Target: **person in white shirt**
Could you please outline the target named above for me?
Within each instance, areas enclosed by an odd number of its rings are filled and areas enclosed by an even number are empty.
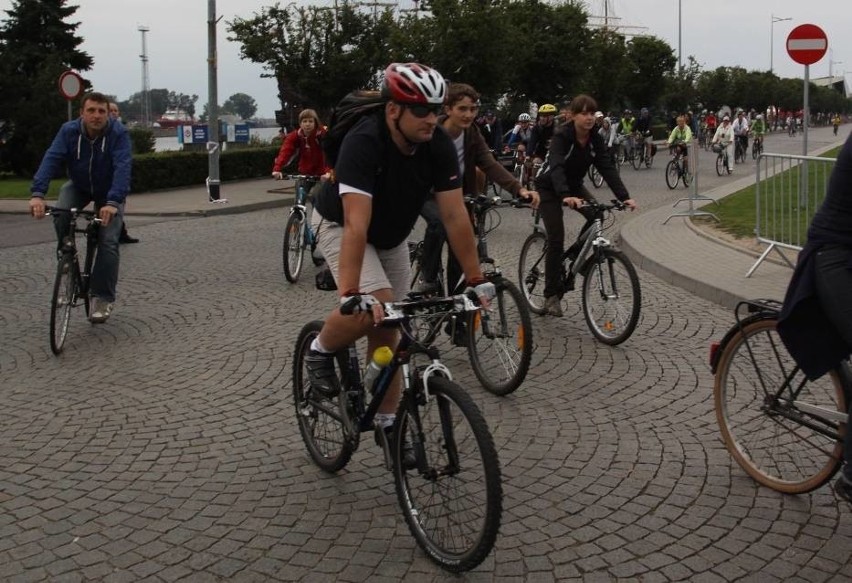
[[[717,129],[712,140],[712,144],[719,143],[727,150],[727,170],[729,174],[732,173],[734,160],[734,141],[735,137],[733,128],[729,116],[725,115],[722,119],[722,123]]]
[[[737,118],[732,125],[736,141],[740,143],[743,152],[747,152],[748,142],[749,122],[741,109],[737,114]]]

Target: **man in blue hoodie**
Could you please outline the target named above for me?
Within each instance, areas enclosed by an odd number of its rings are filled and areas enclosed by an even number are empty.
[[[94,323],[103,323],[109,318],[115,299],[119,265],[119,239],[123,222],[124,203],[130,187],[132,157],[129,136],[123,125],[109,117],[109,100],[102,94],[92,92],[83,97],[80,118],[64,123],[47,151],[34,178],[31,189],[30,212],[36,219],[45,217],[44,197],[50,181],[63,167],[67,167],[69,181],[62,186],[55,207],[63,209],[82,208],[93,201],[101,223],[99,231],[98,250],[91,278],[92,303],[89,318]],[[54,214],[54,222],[59,242],[67,231],[70,218],[66,213]]]

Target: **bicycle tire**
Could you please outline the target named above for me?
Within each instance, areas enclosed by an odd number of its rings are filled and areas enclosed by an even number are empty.
[[[544,304],[545,270],[545,257],[547,246],[545,234],[540,231],[534,231],[523,243],[519,257],[518,276],[522,292],[528,303],[530,310],[537,315],[545,314]]]
[[[680,170],[676,161],[672,160],[667,163],[665,174],[666,183],[669,189],[675,189],[677,186],[680,179]]]
[[[305,325],[299,333],[294,354],[292,384],[295,412],[301,435],[310,456],[316,465],[326,472],[334,473],[346,466],[358,445],[358,434],[348,434],[340,410],[342,397],[339,395],[333,399],[316,399],[310,393],[309,382],[304,364],[304,356],[313,341],[318,335],[323,325],[323,321],[314,321]],[[339,371],[343,371],[347,365],[345,352],[339,352],[335,357]],[[346,395],[345,381],[338,371],[342,388],[341,395]]]
[[[470,396],[456,382],[433,375],[428,381],[429,399],[421,402],[420,397],[404,398],[398,410],[392,449],[393,470],[398,500],[410,532],[429,558],[446,570],[453,572],[469,571],[479,565],[492,550],[499,530],[502,514],[502,487],[499,460],[493,439],[484,417]],[[417,452],[418,468],[406,470],[403,462],[405,440],[399,436],[407,436]],[[409,409],[416,400],[417,405],[414,411]]]
[[[726,171],[724,159],[721,154],[717,156],[716,163],[716,171],[718,176],[722,176]]]
[[[473,312],[469,315],[467,323],[468,340],[467,344],[469,356],[474,374],[485,389],[496,395],[502,396],[510,394],[522,384],[528,372],[531,360],[533,339],[532,322],[528,302],[519,289],[508,279],[500,276],[491,279],[496,289],[496,296],[491,301],[491,308],[488,313]]]
[[[638,151],[634,147],[633,154],[631,161],[634,169],[638,171],[642,167],[643,159],[644,155],[642,151]]]
[[[781,493],[798,494],[811,491],[828,482],[838,469],[843,457],[843,444],[778,414],[779,409],[788,407],[796,413],[800,410],[788,402],[777,407],[763,389],[758,374],[773,392],[782,386],[784,375],[792,372],[796,366],[777,333],[775,317],[755,316],[744,321],[741,329],[736,329],[719,356],[714,379],[714,407],[723,440],[730,454],[749,476],[759,483]],[[807,394],[809,403],[847,412],[842,382],[837,372],[833,371],[815,381],[808,383],[799,400]],[[795,381],[807,382],[800,370]],[[834,428],[843,435],[842,423]]]
[[[594,165],[589,166],[588,174],[589,178],[592,183],[596,188],[600,188],[603,184],[604,179],[601,173],[597,169]]]
[[[583,271],[582,306],[585,319],[590,330],[597,339],[608,345],[617,345],[627,340],[635,330],[641,311],[641,290],[638,276],[632,263],[622,252],[609,248],[597,251],[586,264]]]
[[[50,331],[50,344],[53,354],[58,355],[62,352],[68,331],[72,309],[76,303],[78,290],[76,285],[75,268],[72,256],[63,256],[58,262],[51,302]]]
[[[624,144],[619,144],[616,156],[616,161],[618,167],[624,164],[627,158],[626,151]]]
[[[297,212],[290,214],[285,227],[282,252],[283,268],[286,279],[292,283],[297,283],[303,265],[304,251],[305,230],[306,226],[305,217]]]

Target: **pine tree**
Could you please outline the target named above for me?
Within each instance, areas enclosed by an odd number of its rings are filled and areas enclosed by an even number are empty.
[[[36,170],[45,151],[62,123],[67,121],[67,102],[59,93],[57,82],[61,74],[70,69],[80,72],[91,69],[94,59],[77,48],[84,40],[74,34],[80,23],[68,21],[77,10],[78,6],[67,6],[69,0],[12,0],[12,8],[6,11],[6,18],[0,25],[0,134],[0,163],[4,169],[11,169],[16,175],[29,176]],[[79,103],[72,103],[73,116],[79,109]]]

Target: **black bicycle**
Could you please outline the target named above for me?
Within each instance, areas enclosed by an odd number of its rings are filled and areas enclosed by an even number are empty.
[[[67,336],[73,307],[83,306],[88,319],[90,308],[90,299],[89,288],[91,271],[96,255],[100,220],[95,212],[78,209],[63,209],[47,206],[46,210],[49,215],[68,214],[70,218],[68,229],[62,239],[62,243],[58,252],[58,262],[51,302],[50,333],[50,344],[52,352],[57,356],[62,352]],[[80,264],[76,241],[78,232],[85,235],[86,249],[82,269]],[[79,227],[77,221],[81,218],[86,221],[85,227]]]
[[[736,322],[721,341],[711,344],[710,364],[714,377],[714,402],[717,419],[725,445],[733,458],[757,482],[780,492],[794,494],[809,492],[826,483],[839,469],[843,455],[843,436],[846,430],[848,400],[852,394],[852,377],[848,361],[844,361],[837,369],[814,381],[809,381],[786,350],[776,329],[782,303],[766,299],[740,302],[735,309]]]
[[[486,237],[500,225],[501,217],[498,208],[502,206],[524,207],[524,202],[480,195],[475,197],[465,197],[465,202],[472,217],[478,252],[483,275],[496,286],[496,296],[492,300],[490,309],[461,315],[463,319],[454,318],[444,325],[454,339],[463,340],[466,345],[474,374],[487,391],[499,395],[506,395],[517,389],[525,378],[530,366],[533,344],[532,318],[526,301],[517,286],[503,276],[494,259],[489,256]],[[413,289],[420,279],[423,246],[421,242],[409,242]],[[438,285],[434,293],[444,295],[444,276],[442,267],[438,274]],[[449,290],[451,295],[461,293],[466,285],[463,277]],[[457,334],[462,321],[465,325],[463,334]],[[439,328],[433,333],[438,336]]]
[[[717,153],[716,168],[717,175],[721,176],[725,174],[731,174],[732,172],[729,162],[728,150],[726,146],[717,142],[712,145],[712,149],[714,153]]]
[[[744,163],[746,159],[746,154],[747,146],[745,141],[738,136],[735,139],[735,163]]]
[[[675,189],[681,180],[683,183],[684,187],[688,187],[691,180],[691,176],[685,166],[683,156],[684,150],[678,147],[674,147],[675,152],[672,158],[668,163],[666,167],[665,176],[667,186],[671,189]]]
[[[629,258],[616,248],[613,243],[604,237],[605,221],[613,210],[624,210],[627,206],[614,199],[611,204],[602,204],[595,201],[587,201],[586,205],[594,216],[594,224],[578,238],[582,246],[575,261],[571,259],[567,250],[562,254],[562,289],[569,292],[575,288],[575,280],[578,275],[583,276],[582,293],[582,308],[587,325],[597,339],[608,345],[617,345],[628,339],[634,331],[639,319],[641,307],[641,291],[638,276]],[[547,249],[547,238],[540,224],[540,215],[536,210],[533,232],[523,244],[519,258],[518,275],[522,290],[532,311],[537,314],[544,314],[545,260]]]
[[[757,136],[757,135],[753,138],[752,147],[752,157],[755,161],[762,154],[764,150],[763,145],[763,136]]]
[[[364,388],[357,347],[353,345],[335,355],[341,393],[330,400],[312,392],[303,358],[324,325],[320,320],[306,324],[299,334],[293,361],[293,389],[296,414],[301,434],[310,456],[322,470],[334,472],[344,468],[359,445],[361,433],[373,430],[384,451],[386,467],[393,472],[398,500],[409,529],[419,545],[433,561],[449,571],[458,572],[474,569],[491,552],[500,526],[502,511],[502,489],[499,459],[486,421],[471,397],[453,380],[450,371],[441,363],[439,351],[431,345],[434,335],[423,333],[423,324],[433,320],[442,321],[480,311],[474,300],[463,294],[447,298],[426,298],[412,294],[409,300],[384,304],[385,318],[380,325],[398,327],[403,335],[389,365],[377,376],[373,387]],[[398,371],[404,388],[390,436],[373,422],[379,407]],[[346,314],[351,308],[344,305],[340,310]]]
[[[283,268],[286,279],[292,283],[297,283],[302,269],[305,250],[309,250],[314,264],[318,266],[325,262],[322,258],[316,255],[317,238],[310,224],[307,210],[308,192],[313,185],[320,180],[320,176],[298,175],[289,175],[284,178],[295,180],[296,186],[295,190],[296,196],[294,203],[290,210],[284,233],[282,255]]]

